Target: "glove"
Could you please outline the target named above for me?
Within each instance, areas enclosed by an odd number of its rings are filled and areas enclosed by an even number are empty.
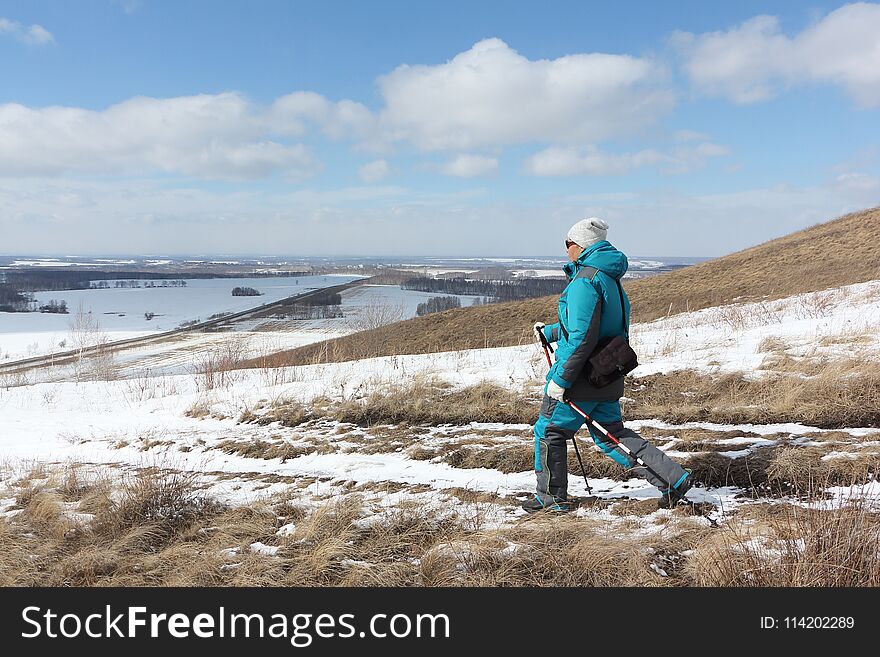
[[[564,396],[567,389],[560,387],[555,381],[551,380],[547,384],[545,388],[545,394],[551,398],[557,400],[561,402],[564,401]]]
[[[544,335],[543,330],[545,328],[545,324],[541,322],[536,322],[533,326],[533,331],[536,336],[536,338],[541,344],[545,343],[546,339]]]

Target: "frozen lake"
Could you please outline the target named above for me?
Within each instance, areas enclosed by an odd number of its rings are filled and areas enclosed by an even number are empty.
[[[206,318],[216,313],[241,311],[312,290],[343,284],[362,277],[343,275],[319,275],[294,277],[186,279],[186,287],[164,287],[114,288],[114,281],[108,281],[109,288],[99,289],[39,292],[34,295],[40,305],[53,299],[67,302],[69,314],[33,313],[0,313],[0,359],[28,356],[63,350],[62,342],[69,343],[70,324],[81,305],[84,312],[89,313],[110,341],[170,330],[178,327],[182,322]],[[255,288],[264,294],[258,297],[232,296],[231,291],[235,286]],[[147,312],[156,314],[150,321],[144,317]],[[160,285],[162,281],[152,281]]]
[[[361,277],[342,275],[262,278],[186,279],[186,287],[120,288],[41,292],[35,294],[40,305],[52,299],[66,301],[69,314],[31,313],[0,313],[0,360],[8,360],[72,349],[71,323],[80,305],[97,321],[99,332],[112,341],[174,329],[187,320],[206,319],[215,313],[240,311],[308,291],[347,283]],[[287,321],[284,331],[273,332],[272,339],[280,341],[285,347],[297,346],[344,334],[356,330],[351,321],[372,304],[388,305],[400,319],[415,317],[418,304],[442,294],[405,290],[390,285],[363,285],[343,292],[343,318]],[[264,293],[258,297],[232,297],[231,290],[235,286],[252,287]],[[260,319],[237,325],[237,330],[247,330],[262,324]],[[476,297],[459,295],[462,307],[470,306]],[[153,319],[145,320],[145,312],[156,313]]]

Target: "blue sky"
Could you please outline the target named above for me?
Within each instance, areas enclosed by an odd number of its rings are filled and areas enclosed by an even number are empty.
[[[179,253],[557,256],[567,227],[584,216],[603,216],[612,226],[608,238],[634,255],[712,256],[728,253],[880,201],[880,5],[870,3],[708,2],[161,2],[154,0],[0,1],[0,253]]]

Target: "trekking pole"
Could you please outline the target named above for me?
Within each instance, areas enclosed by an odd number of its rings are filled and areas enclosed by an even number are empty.
[[[586,490],[588,495],[592,495],[592,490],[589,484],[585,469],[574,434],[572,434],[572,440],[577,458],[579,462],[585,482]],[[552,363],[550,355],[554,351],[552,347],[541,331],[539,335],[542,346],[549,365],[552,367]]]
[[[565,400],[567,404],[583,417],[606,437],[622,450],[638,464],[643,467],[657,479],[665,484],[670,492],[673,492],[677,499],[686,503],[700,516],[708,520],[713,527],[718,527],[717,522],[712,518],[703,513],[694,503],[689,500],[663,478],[659,475],[639,457],[633,454],[629,448],[617,439],[605,428],[569,400]]]
[[[587,479],[583,462],[580,455],[576,440],[574,434],[572,436],[572,442],[574,446],[575,452],[580,465],[585,482],[586,490],[588,495],[592,495],[592,491]]]
[[[554,351],[552,347],[543,334],[543,332],[539,332],[540,342],[543,348],[546,357],[548,362],[548,366],[552,367],[552,363],[550,354]]]

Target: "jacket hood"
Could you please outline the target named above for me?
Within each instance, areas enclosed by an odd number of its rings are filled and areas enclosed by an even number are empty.
[[[604,240],[591,245],[575,262],[566,264],[563,268],[569,279],[573,279],[579,270],[585,266],[590,266],[595,268],[615,279],[621,279],[628,269],[628,260],[625,254],[614,247],[610,242]]]

